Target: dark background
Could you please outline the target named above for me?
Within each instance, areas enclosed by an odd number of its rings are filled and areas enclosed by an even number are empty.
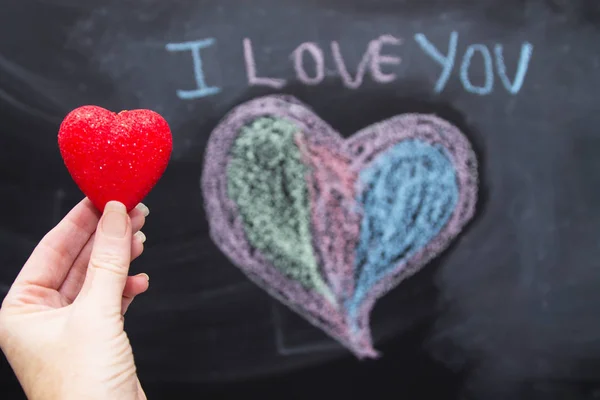
[[[148,108],[161,112],[173,129],[174,151],[167,173],[145,201],[152,211],[144,231],[148,237],[145,253],[131,268],[151,275],[151,290],[136,300],[126,319],[142,382],[150,399],[233,398],[272,394],[289,398],[339,398],[534,399],[600,399],[600,180],[598,91],[600,87],[600,5],[597,1],[455,0],[427,1],[301,0],[223,1],[175,0],[103,1],[79,0],[0,0],[0,295],[4,294],[38,240],[82,197],[62,164],[55,139],[61,119],[72,109],[90,103],[114,110]],[[434,112],[459,126],[472,141],[480,161],[481,189],[477,215],[458,240],[444,254],[377,303],[371,320],[377,347],[384,357],[376,361],[360,361],[253,285],[223,255],[209,239],[199,182],[205,145],[212,129],[231,107],[257,96],[275,92],[295,95],[346,136],[371,123],[406,111]],[[507,93],[496,74],[494,92],[480,97],[464,90],[458,76],[459,61],[470,43],[504,44],[509,75],[513,77],[519,48],[525,40],[536,46],[524,86],[517,96]],[[405,45],[388,51],[403,58],[396,82],[381,86],[367,77],[359,90],[346,89],[336,75],[328,42],[338,40],[352,74],[369,41],[387,33],[405,39]],[[167,53],[165,44],[214,37],[217,44],[202,52],[207,82],[223,89],[218,95],[195,100],[179,100],[175,90],[194,88],[190,53]],[[295,81],[290,53],[304,41],[316,41],[325,51],[328,77],[318,86],[304,86]],[[442,68],[417,46],[412,35],[422,32],[445,53],[451,30],[459,33],[457,64],[442,94],[432,91]],[[252,38],[260,75],[290,79],[281,91],[248,86],[242,52],[242,38]],[[18,385],[3,358],[0,377],[1,398],[20,398]],[[483,69],[474,61],[470,76],[474,82],[483,82]]]

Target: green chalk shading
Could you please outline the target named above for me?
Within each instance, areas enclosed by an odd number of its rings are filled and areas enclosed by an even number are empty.
[[[299,282],[306,288],[315,290],[334,303],[332,294],[319,274],[317,262],[311,242],[309,197],[306,182],[307,167],[302,163],[301,154],[294,141],[294,135],[298,132],[298,128],[290,122],[280,119],[263,117],[244,127],[232,147],[227,171],[228,185],[228,196],[235,201],[244,222],[244,229],[250,244],[262,253],[282,272],[290,278]]]

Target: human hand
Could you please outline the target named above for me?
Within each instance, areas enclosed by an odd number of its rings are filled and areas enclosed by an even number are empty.
[[[139,230],[144,224],[148,209],[142,204],[128,214],[122,203],[108,202],[102,216],[86,197],[69,212],[67,216],[41,240],[23,267],[5,298],[0,309],[0,345],[29,400],[112,399],[147,399],[138,380],[131,347],[124,329],[123,316],[134,297],[148,290],[148,275],[128,276],[130,262],[143,252],[144,235]]]

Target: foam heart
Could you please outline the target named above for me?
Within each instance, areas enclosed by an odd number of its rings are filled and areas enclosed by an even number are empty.
[[[131,211],[150,191],[156,184],[166,169],[172,150],[172,136],[167,122],[157,113],[149,110],[141,110],[123,111],[118,114],[97,106],[83,106],[70,112],[62,122],[58,135],[59,148],[65,164],[77,185],[99,210],[103,210],[106,203],[112,200],[120,201]]]
[[[446,248],[473,216],[477,195],[477,162],[468,140],[457,128],[435,116],[414,114],[401,115],[369,127],[345,140],[305,106],[295,99],[287,96],[267,96],[241,105],[228,114],[211,135],[206,152],[202,183],[211,236],[220,249],[251,279],[279,300],[336,339],[359,357],[376,357],[369,326],[369,314],[376,300],[409,276],[415,273]]]

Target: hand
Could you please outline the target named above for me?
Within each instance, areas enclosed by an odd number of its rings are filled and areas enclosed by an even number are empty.
[[[138,380],[131,347],[125,332],[123,316],[134,297],[148,290],[148,275],[128,276],[130,262],[142,253],[145,237],[139,230],[144,224],[148,209],[141,204],[127,215],[125,206],[117,202],[108,202],[101,217],[87,197],[73,208],[63,220],[43,238],[24,265],[3,302],[0,312],[0,345],[25,392],[29,400],[112,399],[147,399]]]

